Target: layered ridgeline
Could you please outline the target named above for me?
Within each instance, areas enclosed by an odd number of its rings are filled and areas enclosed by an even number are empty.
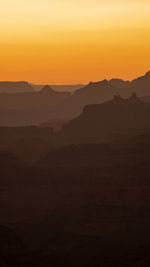
[[[117,88],[126,88],[133,89],[139,96],[148,95],[150,94],[150,71],[148,71],[145,75],[137,78],[131,81],[126,81],[119,79],[111,79],[109,82],[111,85]]]
[[[65,84],[67,85],[49,85],[53,90],[60,91],[65,91],[72,92],[76,91],[76,90],[81,88],[85,86],[86,85],[80,84],[75,84],[71,85]],[[31,82],[31,86],[33,87],[35,91],[39,91],[44,87],[47,85],[32,84]]]
[[[48,108],[51,106],[53,106],[59,104],[66,98],[70,95],[68,92],[59,92],[55,91],[51,88],[48,86],[46,86],[43,88],[38,92],[32,91],[34,92],[30,92],[16,93],[17,94],[11,93],[1,93],[0,96],[0,108],[7,109],[22,109],[39,108],[43,107],[44,108]]]
[[[29,92],[34,92],[34,90],[32,86],[27,82],[24,81],[14,82],[1,81],[0,84],[0,93],[14,93]]]
[[[87,105],[101,103],[111,100],[114,95],[119,95],[122,97],[126,98],[130,97],[133,92],[137,93],[138,97],[142,97],[144,102],[150,102],[150,72],[147,72],[145,75],[133,80],[134,81],[126,81],[119,79],[105,80],[97,82],[91,82],[87,85],[77,90],[67,98],[61,104],[56,106],[51,114],[49,114],[50,118],[65,118],[69,119],[79,115],[82,111],[85,106]]]
[[[144,100],[142,101],[150,101],[150,72],[148,72],[144,75],[130,82],[128,81],[124,81],[119,79],[105,80],[98,82],[91,82],[87,85],[77,90],[73,93],[69,93],[66,87],[66,91],[56,91],[49,86],[44,86],[39,92],[35,91],[28,83],[24,83],[31,90],[24,89],[24,93],[22,87],[19,87],[20,83],[18,83],[18,92],[14,93],[13,85],[17,83],[9,83],[9,89],[12,93],[8,92],[5,88],[6,84],[4,83],[0,83],[0,89],[2,86],[5,93],[0,93],[0,125],[4,125],[13,126],[22,125],[41,124],[47,126],[53,127],[53,125],[58,129],[68,120],[72,119],[74,117],[78,116],[86,105],[103,103],[112,99],[113,95],[120,95],[121,97],[128,98],[134,92],[136,92],[138,96]]]
[[[146,141],[150,143],[150,103],[145,103],[134,94],[128,98],[123,98],[118,95],[114,96],[114,99],[100,104],[94,104],[86,106],[81,114],[68,122],[64,122],[63,128],[56,134],[49,126],[43,127],[0,127],[0,150],[6,150],[11,151],[25,159],[35,160],[45,156],[49,151],[69,145],[74,144],[93,144],[128,143],[133,139],[135,143],[137,142],[144,143]]]
[[[65,125],[60,133],[60,138],[62,143],[71,143],[75,144],[86,143],[95,143],[108,142],[118,140],[119,136],[127,138],[128,135],[129,139],[132,135],[142,132],[147,133],[150,129],[150,104],[142,102],[136,95],[134,92],[130,98],[124,99],[118,95],[114,96],[113,100],[100,104],[95,104],[86,106],[81,114],[75,118]]]
[[[58,106],[66,99],[71,95],[67,92],[59,92],[55,91],[51,88],[48,86],[43,87],[39,92],[32,91],[34,92],[10,93],[1,93],[0,96],[0,114],[1,112],[0,121],[0,125],[6,125],[10,126],[21,125],[25,125],[38,124],[46,120],[48,120],[51,115],[54,108],[58,105]]]
[[[139,97],[146,96],[150,95],[150,71],[145,74],[145,75],[133,80],[134,81],[128,82],[130,81],[124,81],[119,79],[105,80],[98,82],[91,82],[86,86],[80,89],[76,90],[74,94],[70,96],[69,100],[68,98],[63,108],[63,111],[67,117],[67,113],[72,114],[70,115],[75,116],[79,114],[82,110],[85,105],[92,104],[101,103],[112,99],[113,95],[119,95],[122,97],[128,97],[134,92],[136,92]],[[145,100],[149,98],[147,96]]]

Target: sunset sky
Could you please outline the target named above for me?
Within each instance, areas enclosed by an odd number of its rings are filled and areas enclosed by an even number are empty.
[[[136,76],[144,73],[150,69],[150,0],[0,0],[0,80],[26,80],[31,82],[55,84],[86,83],[90,81],[97,81],[104,78],[121,77],[125,79],[131,79]]]

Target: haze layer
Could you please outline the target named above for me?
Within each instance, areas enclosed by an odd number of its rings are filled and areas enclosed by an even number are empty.
[[[39,83],[49,83],[53,84],[68,83],[87,83],[89,79],[94,81],[106,78],[116,77],[131,78],[145,72],[149,69],[150,55],[149,47],[150,43],[150,0],[144,0],[79,0],[1,0],[0,17],[0,31],[1,35],[0,42],[0,66],[1,80],[26,80]]]

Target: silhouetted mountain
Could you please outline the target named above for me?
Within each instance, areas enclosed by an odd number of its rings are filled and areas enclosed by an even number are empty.
[[[81,88],[85,86],[86,85],[80,84],[76,84],[74,85],[49,85],[51,88],[57,91],[63,91],[74,92],[76,90]],[[32,87],[37,91],[40,91],[45,85],[32,84],[31,82]]]
[[[54,90],[48,85],[45,86],[38,92],[43,95],[43,94],[48,95],[57,95],[57,96],[65,93],[63,92],[58,92]],[[67,92],[66,93],[67,95]]]
[[[102,103],[109,100],[114,96],[112,95],[119,95],[122,97],[128,97],[133,93],[131,92],[135,92],[137,93],[139,97],[150,94],[150,72],[147,72],[145,75],[138,78],[130,82],[128,81],[124,81],[120,79],[112,79],[109,81],[105,80],[98,82],[91,82],[87,85],[86,86],[75,91],[75,93],[68,98],[60,109],[60,111],[55,111],[65,116],[70,115],[70,118],[79,115],[82,111],[83,107],[90,104]]]
[[[130,82],[129,81],[125,81],[121,79],[111,79],[109,82],[111,86],[112,86],[116,88],[128,88],[130,86]]]
[[[48,86],[45,86],[42,90],[38,92],[26,93],[18,93],[12,94],[14,93],[1,93],[0,96],[0,110],[1,114],[0,121],[0,125],[28,125],[37,124],[41,123],[50,118],[50,115],[54,107],[54,106],[59,105],[67,98],[70,96],[69,92],[57,92],[52,89]]]
[[[140,96],[149,95],[150,93],[150,71],[149,71],[144,75],[139,77],[131,81],[126,81],[119,79],[111,79],[109,82],[111,85],[117,88],[129,88],[133,91],[137,93],[139,97]]]
[[[34,91],[33,87],[27,82],[21,81],[19,82],[0,82],[0,94],[1,92],[4,93],[14,93],[29,92],[34,92]]]
[[[104,103],[85,106],[81,115],[72,120],[64,126],[60,133],[55,134],[51,128],[28,127],[0,127],[0,262],[0,266],[5,267],[15,266],[22,267],[28,266],[45,267],[49,266],[74,267],[97,267],[101,266],[106,267],[118,266],[125,267],[131,267],[150,266],[150,233],[149,229],[150,219],[150,104],[144,103],[133,93],[131,97],[125,99],[115,93],[114,98]],[[33,94],[38,99],[55,98],[55,92],[47,85],[41,92]],[[102,81],[100,87],[107,92],[115,89],[106,81]],[[91,84],[84,90],[90,95]],[[99,85],[95,85],[95,93],[99,94]],[[129,137],[118,141],[120,135]],[[19,155],[24,162],[8,151],[12,151],[15,155]],[[1,150],[7,148],[7,152]],[[29,116],[33,115],[30,110]],[[92,101],[97,101],[93,97]]]
[[[52,88],[57,91],[66,91],[73,92],[85,86],[84,84],[77,84],[73,85],[51,85]]]
[[[150,219],[150,166],[149,162],[150,154],[150,145],[146,143],[144,148],[139,145],[126,144],[120,144],[102,145],[92,144],[78,145],[51,151],[45,159],[39,162],[25,162],[22,168],[17,167],[12,170],[9,166],[2,171],[0,167],[0,177],[3,177],[4,183],[0,180],[0,253],[0,262],[1,266],[28,266],[45,267],[49,266],[76,267],[76,266],[83,267],[97,267],[101,266],[105,267],[120,266],[132,267],[149,266],[150,260],[150,249],[149,245],[150,235],[149,229]],[[120,99],[115,98],[115,106],[117,101],[123,105],[127,105]],[[133,103],[134,97],[128,101]],[[140,105],[135,99],[135,105]]]
[[[150,93],[150,71],[148,71],[145,75],[133,80],[130,85],[132,89],[133,87],[134,91],[136,91],[139,96],[149,95]]]
[[[64,120],[68,120],[79,115],[82,111],[85,106],[93,104],[97,104],[102,103],[108,101],[112,99],[113,95],[119,95],[125,98],[129,97],[133,91],[137,93],[139,97],[147,96],[150,95],[150,72],[148,72],[144,75],[130,82],[119,79],[113,79],[109,81],[105,80],[97,82],[91,82],[87,85],[77,90],[72,94],[68,92],[60,92],[56,91],[48,85],[44,86],[40,91],[36,92],[16,93],[17,94],[11,93],[0,93],[0,108],[1,114],[0,121],[0,125],[7,125],[11,126],[22,125],[30,125],[34,124],[47,123],[47,121],[58,120],[60,121],[60,118],[64,118]]]
[[[138,98],[135,93],[129,98],[125,100],[119,96],[114,96],[114,99],[110,101],[101,104],[97,104],[86,106],[83,110],[82,114],[77,117],[64,126],[62,132],[59,134],[64,142],[77,143],[88,143],[92,142],[93,143],[106,142],[112,140],[113,136],[118,133],[128,133],[135,129],[139,129],[146,128],[150,127],[150,104],[144,103]]]
[[[63,105],[61,113],[65,115],[66,117],[68,113],[71,117],[79,115],[82,111],[83,107],[90,104],[102,103],[109,100],[113,97],[113,95],[119,94],[124,97],[128,97],[131,93],[130,89],[123,88],[123,89],[113,87],[107,80],[102,80],[104,81],[96,82],[91,82],[86,86],[78,90],[65,101]]]
[[[33,108],[31,109],[44,107],[46,108],[50,108],[50,106],[53,106],[60,103],[71,94],[67,93],[69,92],[57,92],[48,86],[45,86],[41,91],[37,92],[33,92],[15,93],[16,94],[8,93],[1,93],[0,96],[0,109],[8,109],[6,110],[13,109],[28,109]]]

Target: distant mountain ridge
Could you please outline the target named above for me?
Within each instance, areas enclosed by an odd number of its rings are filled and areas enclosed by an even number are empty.
[[[104,103],[100,104],[95,104],[84,107],[83,111],[80,115],[75,118],[71,120],[65,125],[60,133],[60,138],[63,142],[76,144],[87,143],[93,143],[108,142],[111,138],[111,136],[115,136],[116,134],[125,133],[129,134],[131,132],[136,129],[145,129],[150,128],[150,103],[143,103],[134,93],[130,98],[124,99],[118,95],[114,96],[114,99]]]
[[[31,109],[38,108],[42,108],[40,107],[46,108],[50,108],[50,107],[60,103],[62,101],[71,94],[67,93],[69,92],[57,92],[48,86],[45,86],[41,91],[37,92],[33,91],[34,92],[30,92],[12,93],[1,93],[0,96],[0,108],[3,109],[28,109],[33,108]]]
[[[70,98],[66,100],[62,108],[63,112],[66,117],[68,113],[69,114],[73,117],[77,116],[78,115],[82,112],[83,107],[90,104],[103,103],[103,102],[111,100],[114,95],[119,95],[122,97],[126,98],[130,96],[133,92],[137,93],[138,97],[142,97],[145,96],[150,95],[150,71],[145,74],[145,75],[133,80],[134,81],[128,82],[130,81],[124,81],[120,79],[105,80],[97,82],[91,82],[83,88],[76,90],[74,94],[70,96]]]
[[[120,89],[130,88],[135,89],[135,91],[139,90],[139,93],[144,94],[144,95],[148,93],[149,93],[150,87],[150,71],[149,71],[144,75],[134,79],[132,81],[126,80],[128,81],[122,80],[124,79],[113,78],[109,80],[103,80],[106,81],[113,87]],[[3,92],[3,93],[8,92],[6,93],[21,92],[28,92],[39,91],[43,89],[46,85],[47,84],[43,85],[31,83],[24,81],[10,82],[12,81],[0,81],[0,93]],[[100,86],[103,81],[98,81],[100,82],[91,82],[87,85],[82,84],[78,84],[54,85],[47,85],[50,87],[54,90],[59,91],[67,91],[74,92],[84,88],[90,85],[99,84]]]
[[[0,125],[7,125],[11,126],[20,125],[29,125],[33,124],[35,125],[44,123],[46,126],[49,121],[53,122],[54,121],[60,122],[60,119],[63,118],[63,121],[67,121],[81,114],[85,106],[95,104],[99,104],[105,102],[110,101],[114,95],[119,95],[124,98],[129,98],[134,91],[144,102],[150,102],[150,71],[144,75],[132,81],[125,81],[118,79],[105,80],[97,82],[91,82],[87,85],[83,87],[78,89],[73,93],[66,91],[57,91],[48,85],[42,87],[40,91],[35,91],[29,83],[23,82],[18,82],[17,85],[17,89],[10,86],[15,86],[16,83],[2,83],[1,81],[0,88],[4,85],[3,90],[4,91],[5,86],[9,84],[9,88],[6,88],[11,92],[0,93],[0,110],[1,114],[0,121]],[[14,90],[20,90],[19,92],[15,92]],[[23,90],[27,90],[24,93]]]
[[[14,93],[29,92],[34,92],[34,90],[32,86],[27,82],[23,81],[14,82],[0,81],[0,93]]]
[[[148,94],[146,93],[150,93],[150,72],[149,70],[146,74],[137,78],[132,80],[133,81],[125,81],[121,79],[111,79],[109,82],[111,85],[117,88],[129,88],[134,89],[136,93],[140,96],[143,95],[141,96]]]
[[[54,90],[58,91],[62,92],[60,91],[65,91],[72,92],[72,93],[78,89],[79,89],[85,86],[84,84],[70,84],[72,85],[67,84],[65,85],[48,85]],[[35,84],[31,83],[31,85],[35,91],[39,91],[44,87],[46,86],[44,85]]]
[[[110,80],[109,81],[110,85],[114,87],[122,89],[120,88],[128,88],[130,85],[130,81],[125,81],[121,79],[114,78]]]
[[[52,113],[55,106],[59,106],[64,100],[70,96],[70,92],[57,92],[48,86],[45,86],[41,91],[37,92],[33,91],[34,92],[9,93],[1,93],[0,96],[0,125],[3,126],[36,125],[48,120],[49,120],[49,118]]]

